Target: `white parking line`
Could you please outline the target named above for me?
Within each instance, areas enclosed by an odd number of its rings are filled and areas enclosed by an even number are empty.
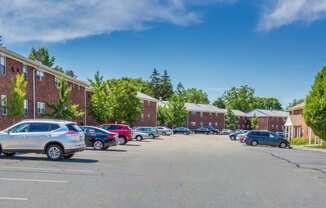
[[[0,200],[6,200],[21,201],[27,201],[28,199],[29,198],[24,198],[10,197],[0,197]]]
[[[15,169],[16,170],[22,170],[29,171],[27,170],[44,171],[61,172],[68,172],[81,173],[85,173],[92,174],[96,172],[94,171],[89,170],[71,169],[67,169],[61,168],[63,169],[55,168],[45,168],[27,167],[15,167],[11,166],[5,167],[7,166],[2,166],[1,168],[0,166],[0,171],[3,170]]]
[[[24,182],[31,182],[46,183],[68,183],[68,181],[60,180],[44,180],[32,179],[16,178],[0,178],[0,181],[9,181]]]

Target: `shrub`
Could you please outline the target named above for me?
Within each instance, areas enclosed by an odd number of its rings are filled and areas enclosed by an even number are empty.
[[[309,140],[306,138],[294,138],[292,139],[291,140],[291,145],[308,145],[309,144]]]

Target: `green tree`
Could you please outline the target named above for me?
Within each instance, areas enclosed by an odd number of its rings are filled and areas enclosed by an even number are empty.
[[[167,70],[164,70],[163,74],[161,78],[160,89],[160,96],[163,100],[167,100],[168,99],[172,96],[174,92],[173,90],[173,86],[169,75],[168,74]]]
[[[53,69],[59,72],[64,73],[64,70],[61,66],[57,65],[53,68]]]
[[[52,67],[53,67],[55,61],[55,57],[54,56],[50,56],[47,48],[41,48],[37,49],[33,48],[32,49],[29,55],[29,59],[38,61],[42,63],[42,64],[47,66],[51,68]]]
[[[78,110],[79,106],[80,105],[74,104],[73,105],[70,101],[71,91],[66,84],[64,76],[62,75],[59,82],[59,87],[58,91],[59,95],[59,98],[57,102],[53,103],[48,102],[46,103],[48,108],[51,109],[50,112],[44,114],[44,116],[57,119],[70,120],[74,120],[79,118],[83,116],[85,112],[81,112]]]
[[[182,83],[180,81],[177,85],[175,93],[181,95],[183,95],[185,91],[185,89]]]
[[[130,81],[118,80],[113,79],[107,81],[108,87],[108,99],[112,114],[110,116],[110,120],[115,120],[113,121],[119,122],[126,123],[131,125],[140,118],[142,110],[142,104],[140,100],[137,96],[138,91],[136,86],[129,82]]]
[[[153,96],[158,99],[162,98],[161,97],[160,89],[161,79],[161,75],[155,67],[150,78],[150,85],[153,92]]]
[[[258,125],[258,119],[255,113],[254,116],[250,119],[251,127],[253,130],[257,129]]]
[[[227,112],[225,116],[225,127],[228,129],[232,129],[232,130],[236,129],[236,117],[232,110],[228,108],[227,111]]]
[[[121,79],[121,80],[129,82],[136,87],[138,91],[143,93],[147,95],[153,96],[153,91],[149,82],[144,80],[145,79],[139,78],[134,78],[124,77],[122,78]]]
[[[293,101],[289,103],[286,109],[290,109],[290,108],[295,106],[299,104],[304,102],[304,99],[293,99]]]
[[[254,103],[255,108],[261,109],[272,110],[282,110],[282,106],[280,102],[277,98],[270,98],[260,97],[256,97],[255,100],[255,105]]]
[[[169,100],[169,102],[167,106],[169,110],[170,116],[171,114],[171,119],[170,123],[176,126],[181,126],[185,125],[188,112],[187,111],[185,105],[185,101],[183,97],[179,95],[175,94]]]
[[[8,103],[9,117],[13,118],[14,121],[18,118],[22,117],[24,114],[24,102],[26,95],[26,91],[27,83],[24,78],[23,74],[18,74],[17,73],[15,82],[13,86],[11,95],[8,100]]]
[[[172,119],[171,113],[168,107],[166,106],[158,106],[157,111],[157,116],[158,124],[161,125],[166,125],[171,126],[172,121],[173,123],[173,117]]]
[[[314,83],[309,94],[306,98],[305,101],[304,114],[304,118],[308,126],[310,126],[315,134],[325,141],[326,139],[326,66],[316,75]]]
[[[209,104],[209,101],[207,93],[202,90],[194,88],[189,88],[191,89],[186,89],[184,92],[184,97],[185,95],[186,102],[200,104]]]
[[[77,79],[77,76],[73,70],[66,70],[65,73],[66,75],[72,78]]]
[[[227,108],[240,110],[244,112],[247,112],[253,110],[255,106],[255,99],[254,95],[255,93],[254,89],[246,85],[242,86],[238,87],[240,88],[234,87],[228,90],[224,93],[223,98],[225,104]]]
[[[213,105],[219,108],[223,108],[224,109],[226,107],[224,101],[222,97],[218,98],[213,102]]]
[[[105,82],[103,76],[97,71],[95,75],[94,76],[94,80],[89,80],[91,88],[92,88],[92,93],[90,101],[90,106],[88,106],[88,108],[91,114],[96,121],[100,123],[107,122],[110,117],[111,117],[112,111],[109,104],[109,99],[108,94],[109,96],[109,91],[107,83]]]

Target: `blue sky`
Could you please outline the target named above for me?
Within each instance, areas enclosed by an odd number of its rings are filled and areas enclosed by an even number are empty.
[[[56,62],[66,68],[75,70],[80,80],[92,77],[96,70],[100,70],[107,78],[127,76],[148,78],[154,67],[162,71],[167,69],[174,83],[181,82],[187,87],[201,88],[207,92],[211,101],[221,96],[225,89],[245,84],[255,88],[257,96],[278,97],[284,105],[294,98],[303,98],[308,92],[316,74],[326,62],[325,46],[326,26],[324,19],[326,12],[326,0],[320,0],[205,0],[145,0],[141,1],[127,0],[122,4],[115,0],[108,0],[109,4],[96,0],[64,1],[60,2],[48,0],[32,0],[28,9],[19,0],[3,1],[11,11],[0,11],[0,32],[5,38],[5,43],[7,47],[26,56],[32,47],[47,47],[56,58]],[[31,14],[27,11],[38,11],[50,6],[57,12]],[[94,7],[93,13],[84,9]]]

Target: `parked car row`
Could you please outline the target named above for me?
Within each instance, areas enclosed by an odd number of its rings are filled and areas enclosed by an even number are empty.
[[[133,139],[140,141],[144,139],[152,138],[154,139],[162,135],[172,135],[174,130],[163,127],[154,128],[152,127],[139,127],[132,130],[128,125],[122,124],[106,124],[98,126],[78,126],[75,122],[55,120],[48,120],[40,119],[38,120],[24,120],[0,132],[0,154],[4,154],[6,156],[13,156],[17,153],[37,153],[46,154],[49,160],[56,160],[72,158],[76,152],[82,151],[87,147],[91,147],[97,150],[105,150],[112,146],[120,145],[124,145]]]
[[[263,145],[278,147],[283,148],[291,148],[290,144],[288,140],[284,139],[284,134],[278,132],[262,131],[252,130],[250,131],[240,131],[234,132],[229,134],[230,139],[233,140],[237,140],[248,145],[254,146]]]

